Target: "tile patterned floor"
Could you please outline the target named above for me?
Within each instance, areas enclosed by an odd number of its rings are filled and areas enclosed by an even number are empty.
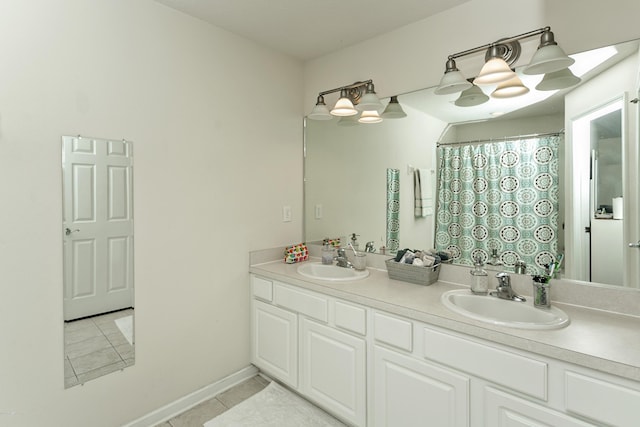
[[[191,409],[167,421],[157,425],[156,427],[201,427],[206,422],[210,420],[265,388],[269,383],[269,381],[259,376],[255,376],[210,399],[197,405]]]
[[[134,364],[134,348],[125,338],[115,323],[115,320],[133,314],[133,308],[107,314],[64,323],[65,353],[65,388],[70,387],[124,368]]]

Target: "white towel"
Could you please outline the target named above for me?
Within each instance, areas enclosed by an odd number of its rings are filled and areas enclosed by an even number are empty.
[[[432,178],[432,171],[427,169],[420,169],[416,168],[414,171],[414,198],[415,202],[414,215],[416,217],[425,217],[433,214]]]

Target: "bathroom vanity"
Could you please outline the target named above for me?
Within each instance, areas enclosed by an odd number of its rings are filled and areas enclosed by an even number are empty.
[[[594,426],[640,426],[640,317],[554,302],[570,316],[570,326],[553,330],[525,330],[493,325],[465,317],[446,308],[440,301],[442,294],[465,286],[443,280],[450,276],[441,273],[440,281],[428,287],[389,279],[385,270],[372,268],[368,277],[355,281],[335,282],[310,279],[297,273],[297,266],[255,257],[251,266],[252,362],[267,375],[286,385],[350,425],[361,426]]]

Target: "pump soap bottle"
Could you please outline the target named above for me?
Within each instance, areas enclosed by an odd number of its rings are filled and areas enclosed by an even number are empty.
[[[357,239],[358,235],[356,233],[352,233],[351,238],[351,243],[355,251],[359,250],[359,243]]]
[[[321,258],[323,266],[324,265],[330,265],[333,263],[334,257],[334,252],[333,248],[329,243],[327,239],[325,239],[323,243],[322,254],[322,258]]]
[[[488,293],[488,273],[483,269],[483,265],[482,261],[480,257],[476,257],[474,261],[474,268],[470,272],[472,277],[471,284],[471,289],[472,293],[477,294],[484,295]]]

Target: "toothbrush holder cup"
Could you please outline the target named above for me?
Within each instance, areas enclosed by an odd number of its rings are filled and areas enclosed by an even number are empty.
[[[366,252],[356,251],[353,257],[352,264],[353,266],[356,270],[361,271],[366,269],[367,260],[367,256]]]

